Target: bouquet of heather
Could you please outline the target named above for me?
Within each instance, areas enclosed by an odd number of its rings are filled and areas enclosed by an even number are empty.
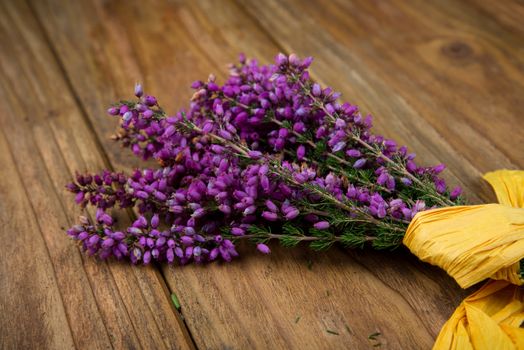
[[[494,279],[464,301],[443,328],[434,347],[439,349],[490,348],[512,348],[519,343],[524,349],[524,294],[516,286],[523,284],[524,232],[524,171],[500,171],[487,174],[484,178],[494,186],[500,204],[463,206],[460,187],[449,191],[440,174],[445,166],[421,167],[414,162],[415,155],[394,142],[371,132],[371,116],[362,116],[356,105],[338,102],[340,94],[313,81],[307,70],[312,60],[279,54],[273,65],[262,65],[241,55],[239,65],[231,65],[229,78],[221,87],[212,74],[206,82],[197,81],[191,86],[196,90],[188,109],[169,117],[153,96],[145,96],[140,85],[135,86],[136,101],[121,101],[107,111],[110,115],[120,118],[120,129],[115,138],[139,157],[156,159],[160,167],[140,169],[128,174],[109,172],[80,175],[67,188],[76,194],[76,203],[97,207],[94,223],[86,217],[67,231],[90,254],[103,258],[129,259],[133,264],[155,261],[184,264],[206,262],[218,259],[229,261],[238,255],[234,245],[241,240],[253,241],[260,252],[269,253],[268,240],[278,240],[285,247],[307,242],[312,249],[321,250],[337,244],[350,248],[369,246],[378,249],[393,249],[404,244],[422,260],[443,267],[464,289],[487,278]],[[131,226],[122,231],[117,230],[108,210],[115,207],[136,209],[138,217]]]
[[[377,249],[394,249],[401,244],[408,225],[417,213],[432,208],[453,206],[461,203],[460,188],[448,190],[445,181],[438,176],[445,166],[421,167],[414,162],[415,155],[393,141],[371,133],[371,115],[363,116],[356,105],[339,102],[340,94],[313,81],[307,70],[313,59],[279,54],[272,65],[261,65],[240,55],[239,65],[231,65],[229,79],[221,86],[211,74],[206,82],[196,81],[191,85],[195,91],[189,108],[170,116],[160,106],[155,97],[144,94],[140,84],[135,87],[136,100],[120,102],[107,111],[111,115],[120,118],[120,129],[115,138],[143,159],[154,158],[160,163],[158,168],[139,169],[128,175],[107,171],[97,174],[79,175],[67,188],[76,194],[76,202],[82,206],[91,205],[97,208],[95,221],[82,216],[79,223],[67,231],[88,252],[103,259],[113,256],[119,259],[128,258],[133,263],[149,263],[154,260],[171,263],[206,262],[220,258],[227,261],[238,255],[234,245],[241,240],[253,241],[260,252],[269,253],[268,240],[277,240],[286,247],[306,241],[313,250],[327,249],[335,243],[350,248],[368,245]],[[116,206],[123,208],[135,207],[139,214],[132,226],[122,231],[116,229],[108,210]]]

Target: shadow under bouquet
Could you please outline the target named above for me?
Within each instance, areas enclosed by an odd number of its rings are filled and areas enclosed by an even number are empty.
[[[339,102],[339,93],[312,80],[307,70],[313,59],[279,54],[272,65],[262,65],[241,55],[238,64],[230,66],[229,78],[220,86],[214,76],[191,84],[195,91],[188,109],[169,116],[160,106],[155,96],[144,95],[142,87],[136,84],[134,101],[120,101],[107,112],[120,120],[120,128],[114,138],[144,160],[154,158],[159,167],[139,169],[130,174],[104,171],[98,174],[81,174],[66,188],[76,194],[76,202],[82,206],[91,205],[97,209],[93,220],[81,216],[79,224],[66,231],[90,254],[105,259],[111,257],[147,264],[153,261],[184,264],[209,262],[218,259],[230,261],[238,255],[235,246],[241,239],[253,242],[259,252],[269,254],[268,240],[277,240],[286,247],[305,242],[313,249],[322,250],[337,244],[350,248],[369,246],[378,249],[394,249],[404,244],[421,259],[444,268],[464,289],[487,278],[501,279],[509,282],[492,282],[464,302],[444,328],[436,344],[442,348],[461,347],[463,340],[476,347],[487,339],[499,339],[497,344],[519,344],[524,338],[520,328],[524,307],[519,289],[509,295],[507,289],[522,283],[520,261],[524,256],[524,175],[516,170],[488,173],[487,178],[494,187],[501,204],[465,206],[459,186],[451,190],[439,175],[445,168],[443,164],[430,167],[419,166],[414,162],[415,155],[394,141],[372,133],[371,115],[363,116],[356,105]],[[114,207],[135,209],[139,215],[132,225],[123,231],[116,229],[108,211]],[[497,307],[508,313],[494,318],[496,307],[489,303],[500,293],[512,296]],[[468,315],[475,300],[475,308],[492,323]],[[510,304],[516,307],[510,312],[503,307]]]

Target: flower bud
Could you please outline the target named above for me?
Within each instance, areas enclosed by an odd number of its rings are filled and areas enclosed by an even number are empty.
[[[151,227],[153,228],[157,228],[159,224],[159,216],[158,214],[154,214],[151,219]]]
[[[282,66],[285,65],[288,61],[287,57],[282,53],[280,53],[276,56],[275,60],[275,64],[278,66]]]
[[[192,237],[187,236],[183,236],[179,239],[181,240],[182,244],[186,245],[190,245],[193,244],[194,241]]]
[[[119,114],[119,108],[117,107],[112,107],[108,109],[107,112],[110,115],[115,116]]]
[[[137,83],[135,85],[134,93],[136,97],[140,98],[143,94],[143,89],[141,84]]]
[[[304,145],[300,145],[297,149],[297,158],[300,162],[301,161],[304,159],[306,152],[305,146]]]
[[[327,221],[319,221],[313,225],[315,229],[322,230],[328,229],[330,226],[329,222]]]
[[[102,247],[107,248],[109,248],[113,246],[114,242],[115,241],[111,238],[107,238],[103,241],[102,246]]]
[[[366,163],[366,159],[362,158],[360,159],[359,159],[353,164],[353,168],[358,169],[362,168]]]
[[[461,195],[462,191],[462,188],[460,186],[456,186],[451,192],[450,194],[450,198],[453,200],[454,200]]]
[[[257,244],[257,250],[264,254],[269,254],[271,252],[269,247],[266,245],[262,243],[258,243],[260,244]]]
[[[273,212],[266,211],[262,212],[261,216],[265,219],[269,221],[275,221],[279,218],[278,217],[277,213]]]
[[[157,104],[157,101],[155,97],[149,95],[145,97],[144,103],[148,106],[153,106]]]
[[[295,218],[299,215],[300,211],[298,209],[294,208],[292,208],[285,214],[285,218],[288,220],[291,220]]]
[[[245,234],[245,230],[241,228],[237,227],[233,227],[231,230],[231,233],[236,236],[241,236]]]

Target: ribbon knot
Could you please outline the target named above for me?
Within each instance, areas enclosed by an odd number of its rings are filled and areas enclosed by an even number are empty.
[[[488,278],[492,279],[479,290],[464,300],[443,327],[433,349],[524,349],[524,328],[520,328],[524,321],[524,291],[519,287],[524,281],[521,277],[520,261],[524,258],[524,171],[502,170],[486,174],[483,178],[490,183],[496,193],[499,204],[476,205],[439,208],[418,213],[409,226],[403,242],[410,250],[422,260],[443,268],[464,289]]]

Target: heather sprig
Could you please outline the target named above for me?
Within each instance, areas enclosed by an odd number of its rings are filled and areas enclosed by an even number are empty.
[[[371,132],[371,116],[363,117],[357,106],[337,101],[341,95],[312,81],[307,70],[312,60],[278,54],[273,65],[262,65],[241,55],[239,65],[230,65],[230,76],[222,86],[213,77],[191,84],[195,91],[188,109],[169,116],[159,105],[155,97],[144,94],[140,84],[135,87],[136,101],[122,101],[109,109],[108,114],[119,118],[121,127],[114,138],[144,159],[155,158],[160,168],[136,170],[129,175],[105,171],[95,175],[79,175],[67,188],[76,194],[76,203],[98,207],[94,224],[85,217],[67,233],[81,242],[84,249],[103,258],[114,256],[118,259],[127,257],[134,263],[148,263],[152,260],[183,263],[212,261],[219,257],[227,261],[236,256],[235,243],[240,240],[253,241],[261,253],[269,253],[268,240],[279,240],[284,247],[306,242],[314,249],[325,249],[336,243],[348,247],[362,247],[368,244],[378,249],[392,249],[400,245],[407,226],[417,212],[430,208],[460,203],[460,188],[449,192],[443,179],[438,176],[445,166],[419,167],[406,148]],[[122,231],[115,229],[108,210],[116,207],[137,209],[139,216],[132,226]]]

